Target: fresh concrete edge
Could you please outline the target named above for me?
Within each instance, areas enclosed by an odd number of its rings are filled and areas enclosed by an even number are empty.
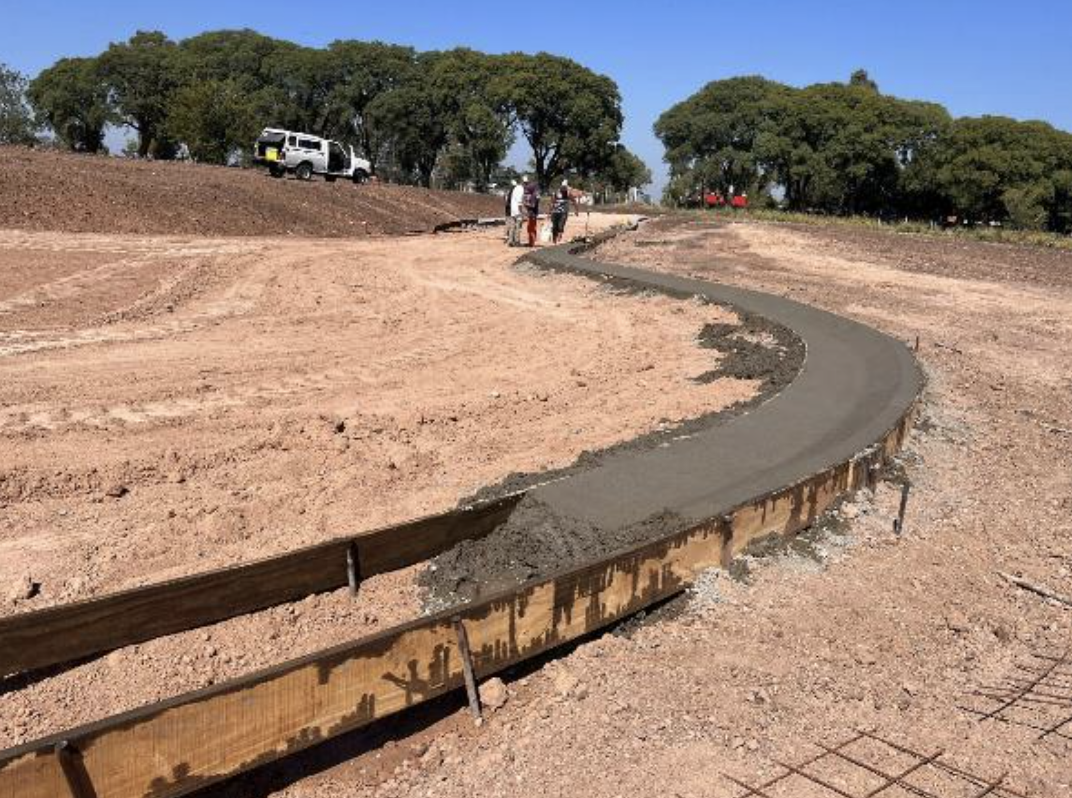
[[[275,555],[229,566],[0,618],[0,675],[29,672],[74,661],[171,634],[197,628],[346,586],[349,576],[346,562],[351,554],[363,579],[425,561],[463,541],[483,537],[501,523],[528,490],[563,477],[552,473],[519,488],[494,491],[491,501],[484,495],[447,512],[329,540]],[[500,223],[502,219],[462,219],[445,225],[463,227]],[[599,234],[592,242],[601,242],[627,229],[620,226]],[[572,466],[567,469],[571,476],[582,470]],[[630,449],[628,440],[620,448]]]
[[[879,387],[890,395],[863,392],[872,402],[865,412],[843,407],[842,417],[867,421],[864,445],[852,449],[860,435],[828,435],[826,429],[812,430],[824,438],[819,456],[829,461],[824,468],[799,472],[765,494],[724,508],[681,531],[548,579],[537,580],[470,605],[404,624],[378,634],[287,662],[238,679],[141,708],[0,752],[0,798],[50,798],[69,789],[66,773],[75,773],[103,797],[182,795],[428,700],[462,685],[462,670],[454,623],[456,617],[466,625],[478,676],[483,677],[576,639],[680,592],[704,569],[726,564],[752,540],[773,533],[791,534],[806,526],[842,494],[874,482],[880,464],[899,449],[911,426],[922,382],[906,347],[871,330],[864,338],[879,347],[897,366],[907,354],[909,385],[883,380]],[[557,267],[660,285],[666,276],[581,261],[567,248],[539,253]],[[831,325],[832,316],[817,327],[848,343],[870,329],[850,322]],[[741,293],[697,281],[685,282],[687,293]],[[808,337],[809,361],[830,342]],[[794,303],[794,314],[825,314]],[[764,405],[754,415],[782,400],[783,394]],[[836,406],[844,398],[835,394],[826,399]],[[765,296],[746,291],[752,301]]]
[[[577,255],[600,244],[598,239],[534,252],[526,259],[539,268],[579,275],[619,287],[628,287],[724,305],[784,326],[804,342],[806,353],[800,372],[782,391],[729,422],[701,431],[672,445],[631,457],[628,453],[606,459],[599,467],[532,491],[529,495],[548,504],[558,514],[610,529],[638,522],[667,510],[693,522],[705,520],[845,461],[873,444],[894,427],[922,390],[924,377],[906,344],[855,321],[775,295],[626,266],[594,262]]]

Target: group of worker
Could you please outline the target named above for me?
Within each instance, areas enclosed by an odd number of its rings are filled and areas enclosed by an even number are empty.
[[[528,247],[534,247],[537,241],[538,233],[537,227],[540,205],[539,185],[526,174],[520,181],[513,180],[510,190],[506,194],[505,212],[507,228],[506,241],[510,247],[521,246],[521,230],[524,222],[526,228]],[[550,217],[552,243],[557,244],[563,237],[569,213],[570,203],[578,200],[582,193],[571,189],[567,180],[563,179],[559,187],[553,194]]]

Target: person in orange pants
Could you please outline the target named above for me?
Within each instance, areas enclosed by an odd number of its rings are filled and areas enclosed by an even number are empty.
[[[528,245],[530,248],[535,246],[537,238],[537,223],[539,212],[539,190],[538,185],[535,181],[529,180],[526,175],[526,179],[524,184],[523,205],[527,221],[527,225]]]

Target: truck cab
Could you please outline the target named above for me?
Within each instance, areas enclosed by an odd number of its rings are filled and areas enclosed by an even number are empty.
[[[358,157],[351,146],[306,133],[265,127],[254,146],[254,163],[266,166],[273,177],[282,177],[290,172],[302,180],[310,180],[314,174],[322,175],[329,183],[339,178],[349,179],[356,183],[364,182],[372,174],[369,161]]]

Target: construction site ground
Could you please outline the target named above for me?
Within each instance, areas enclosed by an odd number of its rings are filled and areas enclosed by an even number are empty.
[[[102,214],[74,227],[26,201],[33,222],[12,222],[0,234],[0,555],[5,615],[246,560],[443,509],[512,473],[565,467],[580,455],[752,397],[755,380],[694,381],[717,365],[718,353],[696,346],[703,324],[735,321],[732,311],[685,301],[610,291],[584,279],[519,269],[499,230],[417,237],[297,238],[238,221],[224,213],[198,236],[188,221],[121,226]],[[963,712],[973,687],[996,682],[1033,652],[1060,653],[1072,645],[1072,610],[1011,585],[998,572],[1014,573],[1072,595],[1072,346],[1072,256],[1039,250],[830,227],[734,224],[686,215],[658,219],[601,247],[593,256],[782,294],[851,317],[919,345],[928,383],[923,412],[898,471],[873,494],[856,496],[795,545],[756,552],[729,572],[710,572],[685,599],[486,688],[488,721],[477,728],[455,695],[415,714],[317,747],[211,790],[221,796],[435,795],[737,796],[728,774],[756,783],[775,770],[774,759],[795,762],[865,726],[928,753],[941,748],[963,768],[1007,780],[1028,796],[1060,796],[1072,790],[1072,744]],[[0,681],[0,745],[12,745],[374,631],[420,612],[414,569],[369,580],[356,602],[342,591],[118,651],[71,668]],[[912,483],[904,536],[891,532],[903,477]],[[285,190],[364,191],[365,187],[288,183]],[[418,193],[434,209],[423,229],[457,213]],[[623,217],[591,215],[591,231],[621,222]]]
[[[4,452],[0,486],[0,545],[3,567],[3,614],[22,612],[243,562],[447,509],[513,473],[566,467],[582,455],[752,397],[754,380],[694,381],[717,365],[721,355],[696,343],[703,326],[736,320],[726,309],[653,297],[616,294],[578,277],[555,276],[512,265],[522,251],[504,247],[501,230],[369,240],[172,237],[0,231],[0,439]],[[16,744],[339,643],[420,614],[412,569],[367,580],[356,603],[344,591],[121,650],[70,668],[7,680],[0,689],[0,746]],[[593,232],[628,219],[597,214],[588,222]]]
[[[1067,739],[995,720],[982,721],[962,708],[979,706],[974,689],[999,683],[1035,653],[1062,654],[1072,643],[1072,609],[1009,584],[998,572],[1009,572],[1067,595],[1072,593],[1072,419],[1067,398],[1072,384],[1072,295],[1068,284],[1072,258],[1048,251],[853,229],[714,223],[693,217],[658,220],[601,248],[594,256],[780,293],[863,321],[912,343],[920,335],[920,356],[929,380],[922,415],[897,472],[872,495],[859,495],[794,545],[757,552],[728,573],[712,572],[683,600],[485,690],[496,710],[477,728],[458,699],[403,721],[337,741],[218,789],[214,795],[551,796],[737,796],[743,793],[725,774],[756,784],[781,771],[774,761],[799,762],[865,728],[928,755],[941,751],[959,767],[1032,796],[1064,796],[1072,790],[1072,746]],[[902,479],[912,482],[903,537],[892,534]],[[778,796],[832,796],[836,792],[799,782]],[[931,787],[935,796],[975,795],[962,784]]]

